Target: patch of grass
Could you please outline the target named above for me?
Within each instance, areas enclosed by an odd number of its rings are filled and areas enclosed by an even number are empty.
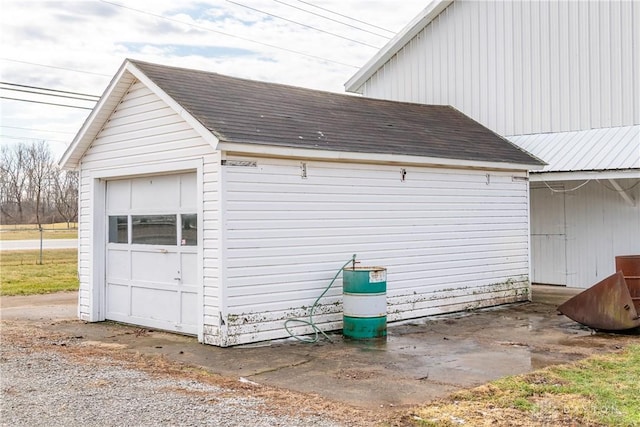
[[[44,250],[43,255],[43,265],[39,265],[39,250],[21,251],[0,251],[0,296],[19,295],[27,295],[48,293],[64,291],[73,291],[78,289],[77,268],[77,249],[58,249],[54,250]]]
[[[418,409],[413,415],[413,424],[418,426],[449,425],[463,422],[468,425],[502,423],[521,426],[536,425],[594,425],[633,426],[640,425],[640,345],[629,345],[623,352],[594,356],[572,364],[551,367],[528,374],[504,378],[473,389],[455,393],[448,398]]]
[[[44,230],[65,230],[69,228],[74,229],[77,228],[77,222],[71,222],[68,227],[66,222],[61,222],[55,223],[42,224]],[[0,224],[0,231],[11,230],[27,230],[31,229],[35,230],[38,228],[36,224]]]
[[[4,224],[0,226],[0,240],[36,240],[40,238],[40,233],[36,224],[26,224],[10,225]],[[43,239],[68,239],[77,238],[77,223],[70,223],[71,228],[68,228],[66,223],[56,223],[52,224],[43,224]]]
[[[0,238],[3,240],[40,240],[40,232],[37,230],[8,230],[0,232]],[[43,230],[43,239],[73,239],[77,238],[77,230],[71,229],[73,230]]]
[[[632,345],[621,354],[594,357],[579,363],[570,369],[557,369],[557,375],[569,383],[564,387],[568,393],[573,393],[589,399],[588,414],[596,421],[612,425],[640,425],[640,345]]]

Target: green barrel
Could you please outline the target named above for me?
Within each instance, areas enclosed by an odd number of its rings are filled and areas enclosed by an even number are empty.
[[[386,298],[386,269],[381,267],[345,267],[343,271],[343,336],[355,339],[369,339],[386,337],[387,333]]]

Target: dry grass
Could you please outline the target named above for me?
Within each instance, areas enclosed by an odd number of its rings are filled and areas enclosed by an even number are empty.
[[[14,224],[10,225],[6,224],[2,224],[0,227],[0,240],[36,240],[40,238],[40,233],[36,224]],[[77,238],[77,223],[71,223],[69,228],[66,223],[54,223],[52,224],[43,224],[43,239],[68,239]]]
[[[406,420],[413,426],[494,425],[533,426],[547,425],[562,426],[640,426],[640,345],[629,345],[622,352],[593,356],[575,363],[551,367],[523,375],[508,377],[476,388],[455,393],[450,397],[419,408]]]

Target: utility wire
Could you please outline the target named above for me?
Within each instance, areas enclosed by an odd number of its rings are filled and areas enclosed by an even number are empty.
[[[0,81],[0,85],[5,85],[18,87],[27,89],[31,89],[44,91],[55,92],[72,95],[76,95],[84,97],[96,98],[96,100],[100,98],[100,96],[87,94],[76,92],[60,90],[34,86],[13,83]],[[8,88],[5,89],[9,90]]]
[[[62,98],[79,100],[89,102],[97,102],[97,100],[74,96],[66,95],[59,95],[52,93],[39,92],[37,91],[24,89],[10,88],[0,87],[0,90],[12,91],[22,93],[34,94],[39,95],[55,97]]]
[[[7,58],[0,58],[0,60],[31,65],[62,70],[81,73],[95,75],[99,76],[112,77],[111,75],[92,72],[81,70],[67,68],[61,67],[42,64],[24,61]]]
[[[12,100],[39,104],[58,106],[65,107],[81,109],[92,110],[93,108],[88,107],[84,107],[66,104],[53,103],[41,101],[30,100],[15,98],[10,97],[0,96],[0,99]]]
[[[588,184],[591,180],[592,179],[587,179],[581,184],[573,188],[565,190],[565,189],[560,190],[552,188],[547,182],[548,181],[542,181],[547,188],[551,191],[555,193],[567,193],[575,191],[579,189]]]
[[[328,31],[324,30],[302,23],[267,12],[230,0],[225,0],[229,3],[269,16],[279,19],[307,28],[323,33],[359,44],[376,49],[379,49],[379,47],[363,42],[350,38]]]
[[[336,12],[314,4],[306,1],[300,0],[295,0],[304,4],[323,10],[328,12],[360,23],[379,29],[390,33],[394,35],[396,34],[396,32],[376,25],[371,24],[343,14]]]
[[[303,56],[324,62],[337,64],[343,66],[358,69],[361,67],[344,63],[337,61],[324,58],[317,56],[294,50],[262,42],[216,30],[200,25],[190,23],[167,17],[142,10],[129,7],[116,3],[105,0],[97,0],[101,2],[133,11],[139,13],[151,16],[171,22],[177,23],[206,31],[249,42],[275,49]]]
[[[302,11],[322,18],[327,20],[341,24],[358,30],[389,40],[390,37],[358,27],[345,22],[334,19],[324,15],[319,14],[303,8],[286,3],[280,0],[271,0],[280,4]]]
[[[73,132],[62,131],[48,130],[32,128],[28,128],[12,126],[4,125],[0,124],[0,127],[5,128],[15,129],[32,131],[37,132],[59,133],[64,134],[76,134]]]
[[[44,138],[26,137],[21,137],[17,136],[7,135],[0,134],[0,138],[14,139],[17,140],[45,140],[51,142],[58,142],[67,144],[70,142],[68,141],[57,140]]]

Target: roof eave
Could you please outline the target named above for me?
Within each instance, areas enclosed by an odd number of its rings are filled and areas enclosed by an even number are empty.
[[[344,85],[347,92],[361,93],[363,84],[380,68],[437,16],[451,4],[455,0],[433,0],[430,4],[381,49],[350,79]]]
[[[631,169],[603,170],[587,170],[565,171],[533,171],[530,175],[530,181],[535,182],[568,181],[578,181],[596,179],[640,179],[640,169],[636,168],[629,168]]]
[[[217,148],[230,154],[247,155],[262,157],[272,157],[327,161],[359,163],[388,164],[409,165],[490,170],[530,171],[544,167],[536,163],[525,164],[506,162],[470,160],[394,154],[338,151],[304,148],[294,148],[286,146],[279,146],[238,142],[220,141]]]

